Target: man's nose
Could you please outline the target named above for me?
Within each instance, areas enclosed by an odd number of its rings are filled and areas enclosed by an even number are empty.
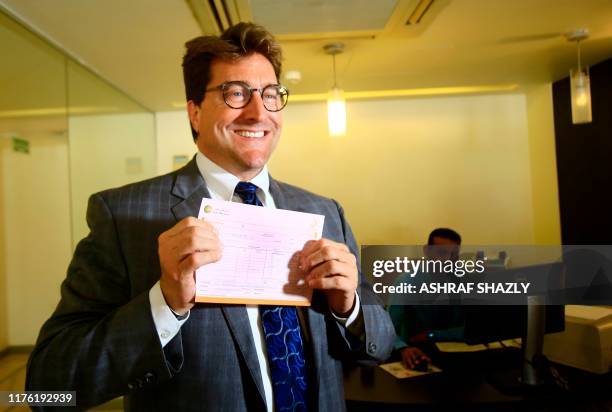
[[[267,113],[267,110],[264,106],[262,97],[260,91],[254,90],[250,101],[243,109],[243,114],[249,119],[256,120],[258,121],[264,119]]]

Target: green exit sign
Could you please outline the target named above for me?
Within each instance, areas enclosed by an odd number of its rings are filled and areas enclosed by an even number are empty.
[[[12,139],[13,147],[13,151],[15,152],[29,154],[30,152],[30,145],[29,141],[21,138],[13,137]]]

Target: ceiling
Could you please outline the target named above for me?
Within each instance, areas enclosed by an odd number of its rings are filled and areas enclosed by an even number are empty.
[[[418,0],[386,0],[378,2],[355,0],[231,0],[242,5],[244,15],[273,29],[284,49],[284,70],[300,70],[303,80],[289,86],[293,95],[324,93],[333,83],[331,58],[323,52],[323,46],[330,41],[340,40],[346,44],[346,51],[337,57],[338,84],[346,90],[353,92],[466,86],[519,85],[554,81],[567,75],[576,58],[575,46],[567,42],[560,34],[576,28],[587,27],[592,34],[582,47],[583,61],[588,65],[612,57],[612,0],[435,0],[419,24],[409,26],[405,23]],[[155,111],[176,110],[184,101],[180,64],[185,41],[203,33],[188,3],[204,0],[0,0],[0,4],[139,102]]]

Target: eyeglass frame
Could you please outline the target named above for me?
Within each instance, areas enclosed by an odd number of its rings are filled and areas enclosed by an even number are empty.
[[[263,106],[267,111],[275,113],[275,112],[279,112],[285,108],[288,102],[289,96],[289,89],[281,84],[269,84],[261,88],[257,88],[251,87],[248,83],[238,80],[233,81],[228,81],[224,82],[217,86],[210,88],[204,90],[204,92],[209,92],[219,90],[222,92],[224,103],[229,107],[233,109],[241,109],[247,106],[251,101],[253,96],[253,92],[257,91],[263,99],[263,91],[270,87],[282,87],[286,92],[286,100],[284,104],[280,109],[276,110],[271,110],[267,108],[264,101]],[[237,84],[242,86],[249,91],[249,97],[245,104],[239,107],[234,107],[229,104],[226,99],[225,94],[225,90],[228,86],[229,85]]]

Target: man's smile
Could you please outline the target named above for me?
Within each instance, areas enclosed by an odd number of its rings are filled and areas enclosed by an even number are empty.
[[[252,130],[234,130],[234,134],[235,133],[243,137],[252,138],[260,138],[264,137],[267,133],[267,131],[259,130],[258,131]]]

